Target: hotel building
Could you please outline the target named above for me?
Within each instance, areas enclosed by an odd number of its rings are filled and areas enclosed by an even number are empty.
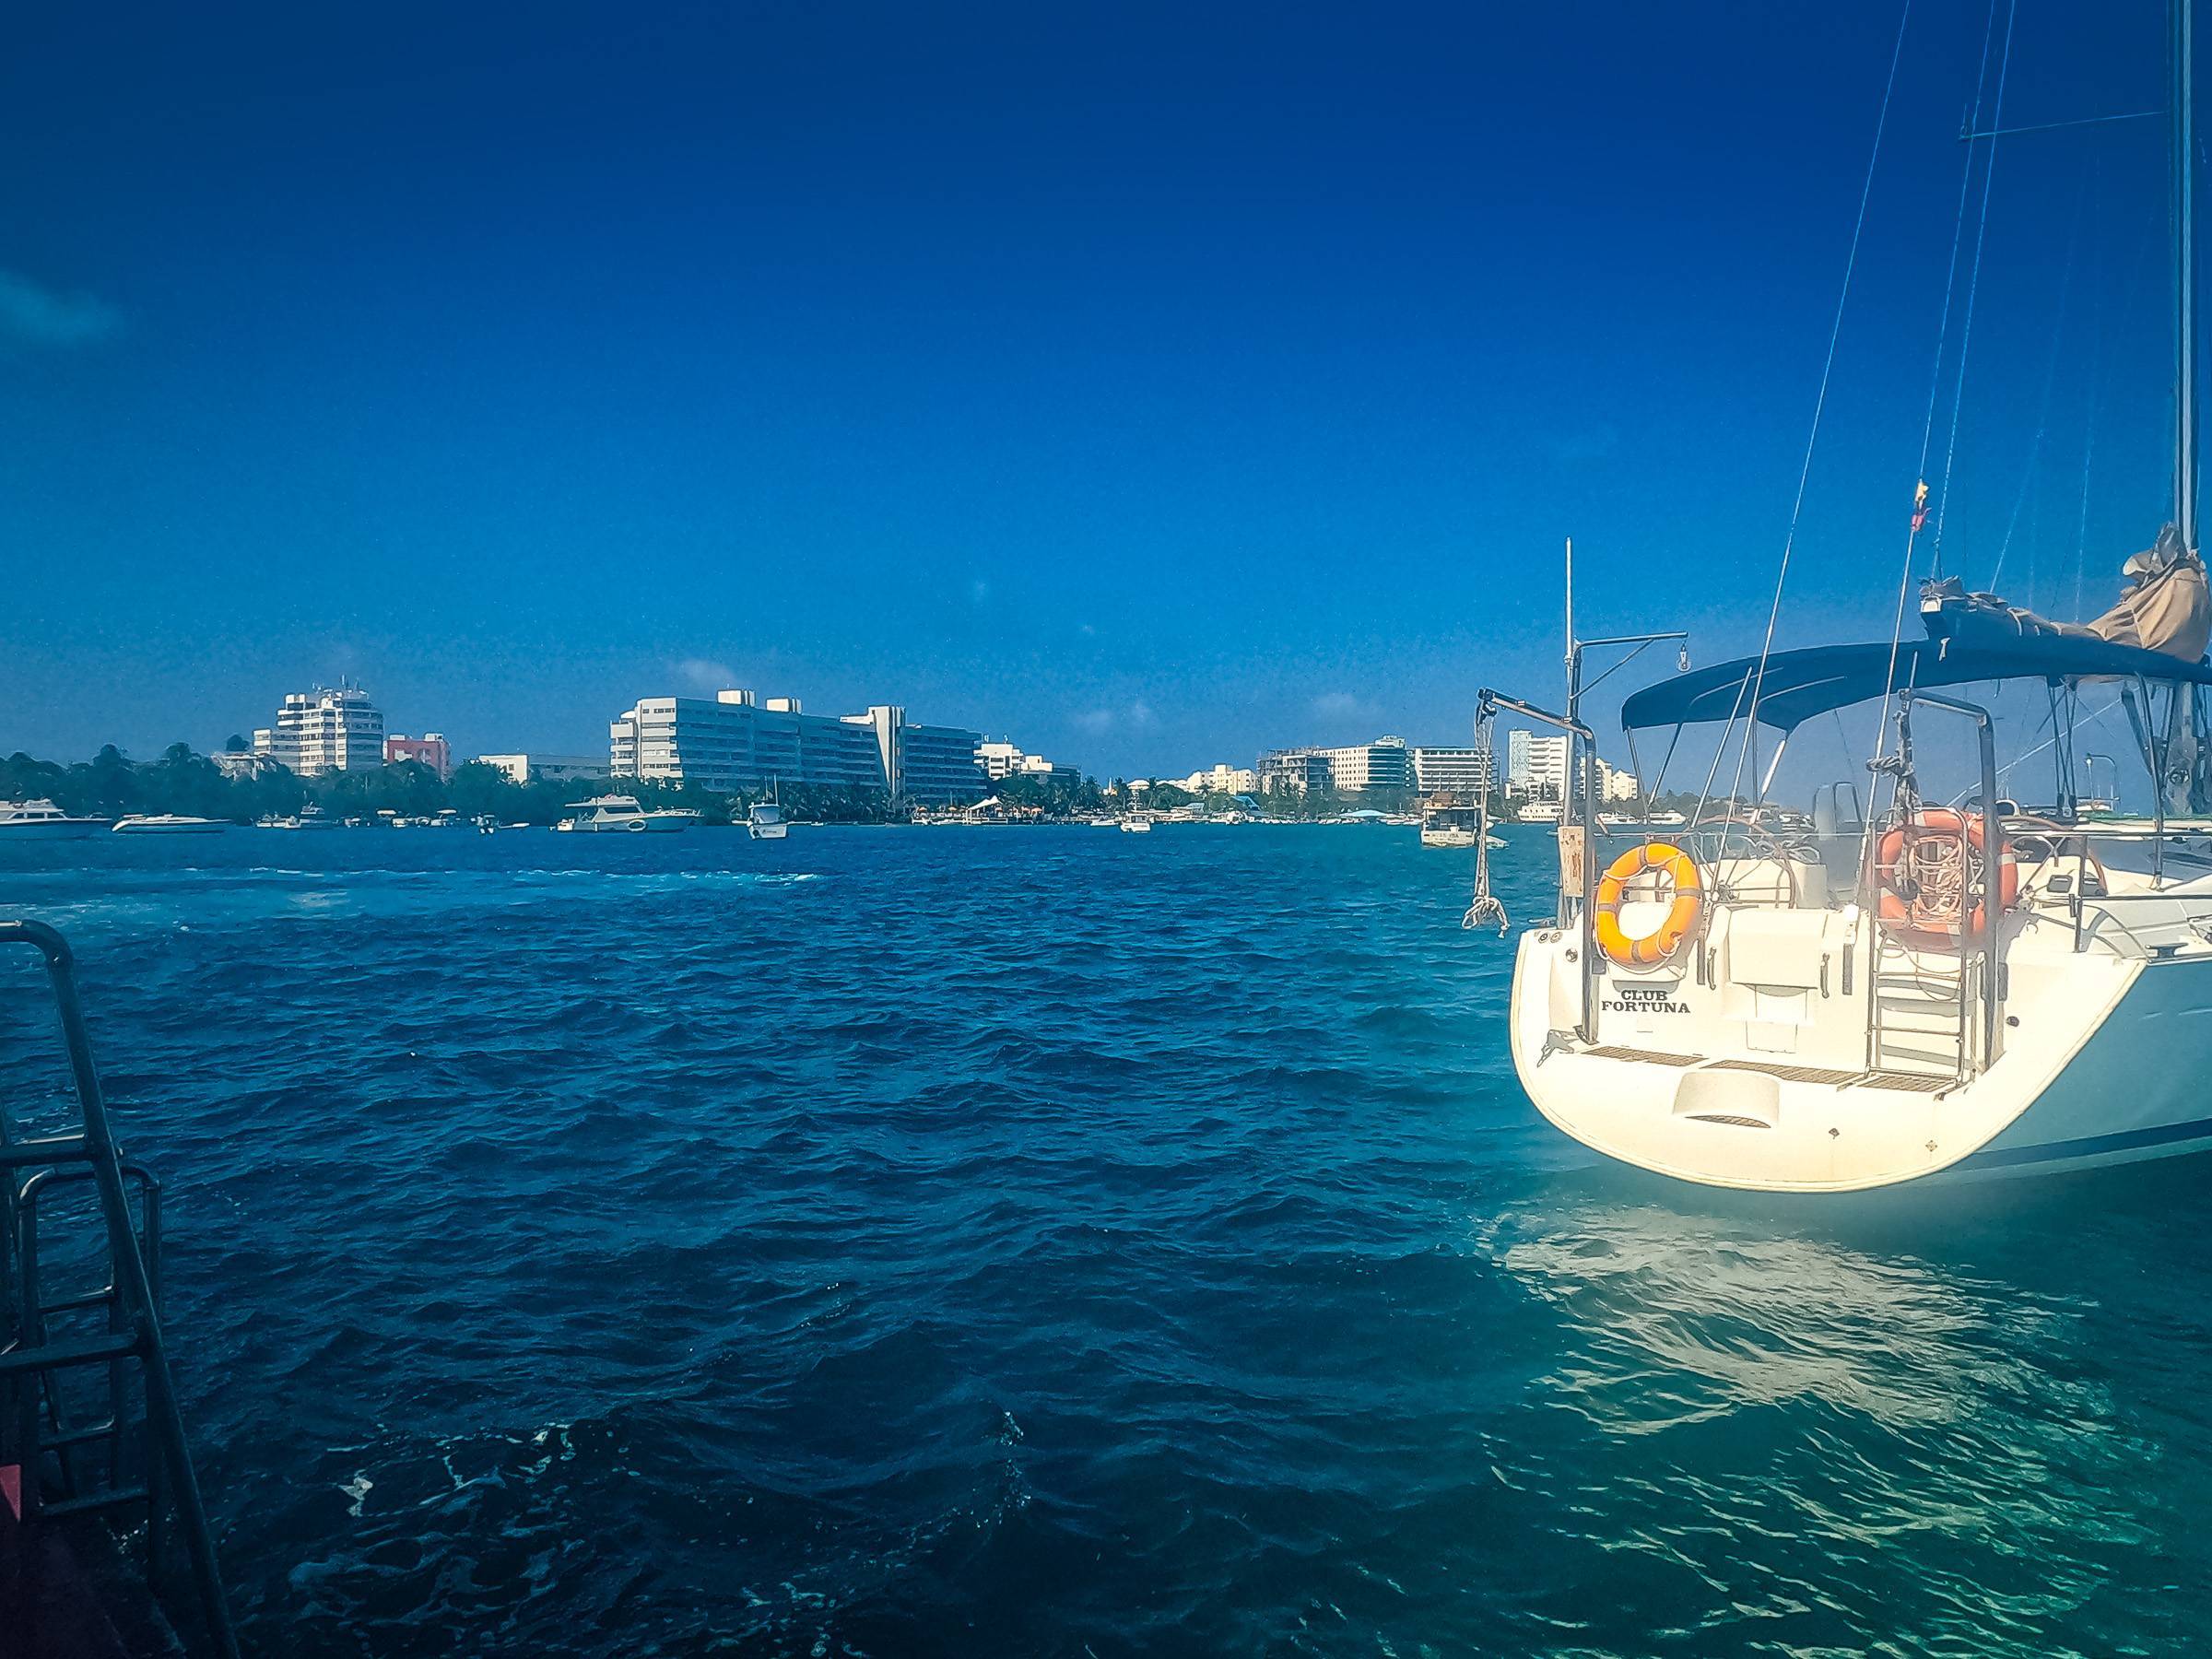
[[[987,782],[977,759],[981,735],[965,729],[928,725],[908,720],[903,707],[878,704],[860,714],[837,717],[806,713],[797,699],[757,700],[751,690],[732,688],[711,700],[670,697],[641,700],[609,724],[611,776],[695,784],[714,791],[752,790],[774,785],[882,790],[895,798],[931,804],[973,801],[987,794]]]
[[[287,694],[279,708],[275,727],[257,730],[253,736],[254,752],[282,764],[300,777],[334,772],[375,771],[384,764],[384,717],[360,688],[342,686],[336,688],[318,688],[304,693]]]
[[[1411,790],[1415,782],[1410,751],[1402,737],[1385,736],[1368,744],[1335,747],[1312,747],[1270,751],[1259,757],[1259,782],[1264,791],[1287,790],[1296,793],[1332,788],[1347,794],[1380,790]]]

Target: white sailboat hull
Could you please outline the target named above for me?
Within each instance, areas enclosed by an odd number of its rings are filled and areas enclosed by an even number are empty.
[[[1517,958],[1512,1018],[1513,1060],[1531,1100],[1552,1124],[1603,1155],[1662,1174],[1703,1184],[1774,1192],[1848,1192],[1918,1181],[2034,1174],[2212,1150],[2212,1098],[2199,1057],[2212,1006],[2212,946],[2177,947],[2167,956],[2070,951],[2064,928],[2054,925],[2016,935],[2009,953],[2011,984],[1999,1057],[1968,1077],[1868,1068],[1850,1032],[1858,1010],[1833,974],[1804,1025],[1759,1027],[1763,1041],[1800,1043],[1799,1053],[1747,1050],[1739,985],[1706,986],[1615,973],[1602,980],[1596,1043],[1571,1039],[1580,984],[1567,955],[1580,936],[1547,929],[1524,935]],[[1818,1021],[1825,1012],[1836,1028],[1825,1051]]]

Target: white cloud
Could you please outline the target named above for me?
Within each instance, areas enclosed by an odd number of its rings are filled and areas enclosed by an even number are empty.
[[[712,692],[735,686],[737,682],[736,674],[726,663],[694,657],[680,660],[673,665],[678,677],[694,689],[703,692]]]
[[[1338,690],[1321,694],[1312,700],[1311,708],[1315,714],[1327,718],[1345,718],[1371,714],[1371,707],[1353,693]]]
[[[36,347],[69,347],[100,340],[115,333],[122,324],[122,313],[106,302],[88,294],[60,292],[47,288],[18,273],[0,268],[0,337]]]
[[[1125,727],[1134,730],[1146,729],[1157,724],[1157,714],[1144,700],[1138,699],[1122,708],[1101,707],[1078,712],[1071,717],[1073,724],[1085,732],[1096,735]]]

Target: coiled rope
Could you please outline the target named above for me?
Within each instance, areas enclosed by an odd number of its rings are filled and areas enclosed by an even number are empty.
[[[1462,920],[1463,929],[1473,930],[1494,924],[1499,937],[1504,937],[1510,927],[1509,918],[1502,901],[1492,893],[1489,867],[1490,834],[1489,801],[1495,782],[1492,740],[1494,712],[1485,709],[1477,714],[1476,727],[1477,775],[1481,781],[1477,824],[1477,855],[1471,902]]]

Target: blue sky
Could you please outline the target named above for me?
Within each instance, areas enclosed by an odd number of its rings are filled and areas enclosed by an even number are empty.
[[[1112,775],[1185,770],[1279,743],[1464,735],[1477,686],[1556,687],[1561,537],[1577,537],[1587,631],[1688,625],[1702,662],[1757,648],[1899,15],[1878,6],[792,6],[60,9],[18,23],[0,66],[0,747],[73,757],[112,739],[140,754],[265,724],[280,691],[350,674],[404,730],[443,729],[465,749],[594,750],[631,698],[735,682],[834,711],[892,700]],[[2162,128],[2148,121],[2009,141],[1999,150],[1946,536],[1950,565],[2071,615],[2088,453],[2087,607],[2165,513],[2168,398]],[[1909,34],[1782,624],[1783,643],[1887,634],[1988,6],[1919,0]],[[2162,100],[2156,0],[2097,15],[2033,0],[2018,7],[2005,115],[2021,123],[2142,109]]]

